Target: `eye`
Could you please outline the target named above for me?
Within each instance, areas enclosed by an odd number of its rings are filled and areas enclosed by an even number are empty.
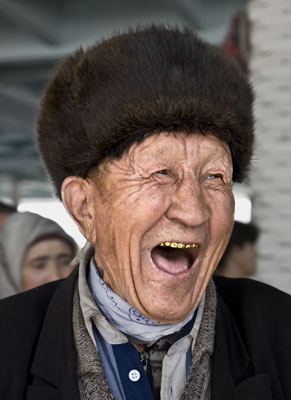
[[[223,181],[223,175],[219,173],[215,173],[217,174],[208,174],[207,177],[208,180],[217,179],[219,179]]]
[[[44,262],[38,262],[36,263],[35,263],[31,266],[36,270],[42,270],[46,268],[46,263]]]
[[[165,169],[158,171],[155,173],[162,175],[168,175],[169,174],[167,170]]]
[[[170,169],[163,169],[155,171],[152,176],[158,183],[163,184],[170,184],[176,182],[176,177],[174,172]]]

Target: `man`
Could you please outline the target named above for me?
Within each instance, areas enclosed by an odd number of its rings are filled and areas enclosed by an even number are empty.
[[[217,274],[232,278],[246,278],[251,277],[255,274],[257,261],[257,255],[256,244],[259,235],[259,231],[256,225],[252,223],[243,223],[239,221],[235,221],[231,237],[227,247],[216,271]]]
[[[211,277],[227,245],[233,226],[234,204],[231,181],[242,181],[247,172],[253,147],[252,91],[243,73],[217,50],[199,40],[188,30],[151,26],[114,36],[84,51],[80,50],[63,61],[53,76],[43,97],[38,123],[38,144],[58,195],[90,244],[80,256],[80,266],[66,280],[39,288],[0,303],[0,317],[5,323],[0,332],[0,397],[8,400],[25,399],[180,399],[291,399],[290,343],[291,325],[287,317],[291,302],[289,296],[262,284],[239,280],[216,280],[216,287]]]

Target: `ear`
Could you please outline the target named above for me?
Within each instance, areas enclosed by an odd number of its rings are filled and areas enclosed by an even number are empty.
[[[92,203],[92,193],[94,189],[92,181],[75,176],[68,176],[63,182],[61,190],[61,195],[63,203],[67,211],[77,224],[80,231],[87,240],[91,243],[95,243],[96,239],[96,234],[94,220],[95,222],[95,210]]]

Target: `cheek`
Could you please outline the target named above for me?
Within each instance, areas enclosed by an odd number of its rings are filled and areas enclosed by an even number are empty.
[[[163,216],[171,205],[171,198],[173,191],[173,186],[168,184],[162,185],[155,184],[143,191],[137,196],[132,204],[129,204],[130,209],[134,214],[136,225],[138,226],[139,222],[142,221],[144,233],[152,228]]]
[[[145,235],[161,218],[164,214],[167,203],[167,196],[160,190],[144,190],[129,196],[128,198],[123,197],[124,201],[119,203],[119,207],[113,206],[113,202],[110,202],[110,207],[106,207],[108,211],[103,218],[97,215],[95,220],[96,226],[97,238],[95,246],[95,259],[101,274],[105,282],[118,293],[122,290],[122,286],[125,286],[128,275],[132,274],[131,270],[132,266],[139,263],[140,255],[140,243]]]
[[[59,274],[60,278],[65,278],[72,272],[75,267],[73,266],[66,266],[68,265],[65,266],[60,268],[59,270]]]
[[[41,282],[43,276],[43,272],[27,267],[22,270],[21,279],[22,290],[27,290],[35,286],[37,286],[38,282]]]
[[[214,236],[218,240],[222,240],[224,237],[227,242],[231,234],[233,225],[234,217],[234,199],[233,194],[230,190],[230,192],[223,192],[215,193],[215,195],[210,196],[209,202],[208,202],[211,213],[211,217],[210,222],[212,231]]]
[[[150,187],[144,187],[139,191],[123,197],[123,201],[118,201],[118,207],[115,202],[109,202],[110,206],[107,210],[106,217],[102,219],[111,224],[112,228],[115,231],[120,230],[119,236],[124,231],[135,231],[136,234],[140,234],[142,235],[154,225],[164,214],[170,204],[170,187],[159,187],[157,184]]]

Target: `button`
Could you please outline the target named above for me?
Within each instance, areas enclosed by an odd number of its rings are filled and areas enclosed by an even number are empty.
[[[138,370],[134,369],[130,371],[129,374],[129,379],[133,382],[137,382],[140,378],[140,372]]]

